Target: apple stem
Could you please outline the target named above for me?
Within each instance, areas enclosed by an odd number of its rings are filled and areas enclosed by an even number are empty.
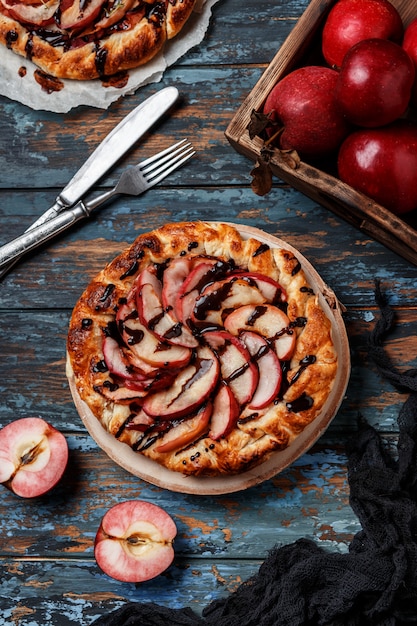
[[[264,142],[264,145],[265,147],[272,143],[282,134],[284,130],[284,126],[282,126],[272,135]]]

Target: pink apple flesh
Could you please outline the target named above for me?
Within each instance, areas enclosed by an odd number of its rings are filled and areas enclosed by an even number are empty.
[[[104,573],[119,581],[137,583],[152,579],[166,570],[172,563],[174,556],[173,542],[177,533],[176,525],[171,517],[161,508],[151,503],[137,500],[119,503],[107,511],[102,520],[96,536],[94,551],[97,563]]]
[[[257,333],[250,331],[245,331],[239,336],[250,353],[252,359],[256,362],[259,372],[259,379],[257,387],[249,405],[249,409],[258,410],[264,408],[276,399],[281,385],[282,377],[282,371],[280,363],[276,353],[265,339]]]
[[[223,383],[220,387],[215,397],[211,419],[211,426],[209,436],[212,440],[217,440],[228,435],[232,431],[235,426],[240,413],[240,407],[229,385]]]
[[[190,414],[205,402],[209,397],[217,383],[220,371],[218,360],[210,349],[206,347],[200,347],[196,352],[196,359],[181,371],[168,388],[149,395],[143,400],[143,409],[150,416],[165,419],[173,419]]]
[[[256,366],[251,360],[250,354],[240,340],[225,330],[211,331],[204,333],[204,341],[207,342],[216,354],[220,364],[222,378],[230,387],[238,403],[243,406],[248,403],[251,399],[258,383],[258,371]]]
[[[208,431],[208,427],[212,413],[212,403],[208,402],[202,406],[195,416],[190,417],[184,420],[173,428],[169,430],[167,434],[162,437],[155,448],[155,451],[159,453],[166,453],[181,449],[193,442],[203,435]]]
[[[17,495],[26,498],[38,497],[50,491],[61,479],[66,467],[68,459],[68,448],[66,439],[63,434],[41,418],[36,417],[20,418],[0,429],[0,483],[2,483]]]
[[[232,335],[238,335],[244,330],[255,331],[267,339],[269,343],[273,346],[278,357],[281,361],[288,360],[291,356],[294,350],[296,341],[296,335],[290,324],[290,321],[286,314],[275,306],[268,304],[262,305],[247,305],[236,310],[226,317],[225,322],[225,327]]]

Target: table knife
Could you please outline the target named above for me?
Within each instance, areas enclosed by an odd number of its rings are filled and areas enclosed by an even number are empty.
[[[27,230],[37,227],[71,207],[85,195],[92,187],[121,157],[130,148],[161,118],[177,100],[179,93],[176,87],[170,86],[155,93],[140,104],[123,119],[105,138],[76,173],[70,181],[57,197],[54,204],[37,219]],[[11,268],[18,259],[16,259],[0,270],[0,278]]]

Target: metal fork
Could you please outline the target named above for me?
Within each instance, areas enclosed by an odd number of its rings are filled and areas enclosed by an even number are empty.
[[[93,211],[104,204],[117,195],[123,194],[137,196],[159,183],[167,176],[191,158],[195,153],[190,143],[183,140],[177,143],[142,162],[123,171],[118,182],[114,188],[89,201],[80,201],[72,207],[65,210],[54,218],[34,228],[28,230],[20,236],[0,248],[0,270],[8,269],[20,257],[66,230],[78,221],[90,216]]]

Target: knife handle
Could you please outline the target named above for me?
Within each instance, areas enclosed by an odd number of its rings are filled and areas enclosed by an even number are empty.
[[[36,227],[29,230],[20,236],[8,243],[0,247],[0,270],[7,266],[16,259],[39,246],[66,230],[78,221],[89,216],[90,212],[83,202],[78,202],[74,207],[59,214],[55,217]]]

